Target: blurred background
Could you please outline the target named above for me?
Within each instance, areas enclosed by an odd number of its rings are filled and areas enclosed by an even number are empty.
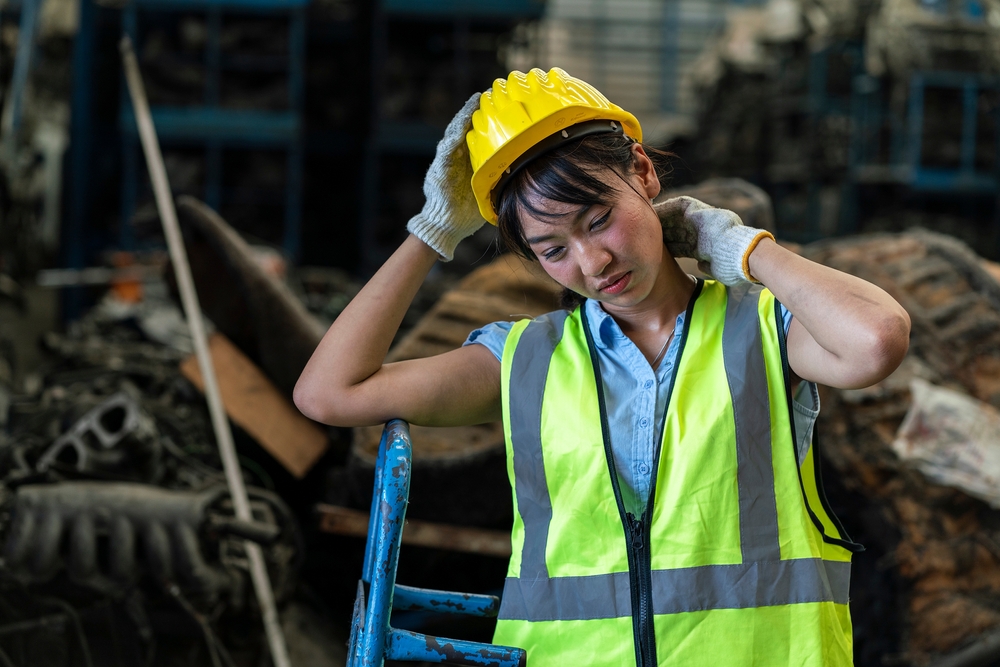
[[[123,33],[133,38],[173,194],[181,198],[180,217],[247,483],[257,490],[255,516],[273,530],[266,552],[294,664],[342,665],[361,562],[379,429],[332,429],[301,418],[289,402],[294,381],[323,331],[405,236],[406,221],[423,207],[422,181],[444,127],[466,99],[514,69],[559,67],[591,83],[642,122],[645,142],[674,154],[666,189],[732,208],[798,253],[873,281],[898,298],[915,321],[911,352],[900,371],[870,390],[823,391],[820,427],[831,504],[867,551],[854,559],[853,604],[857,665],[998,665],[1000,617],[1000,453],[1000,267],[1000,0],[0,0],[0,543],[0,665],[269,665],[238,530],[225,528],[233,507],[214,497],[193,523],[202,559],[226,577],[158,570],[151,552],[137,551],[127,577],[104,579],[114,541],[100,522],[92,531],[96,564],[86,571],[65,534],[32,546],[12,526],[28,504],[26,487],[133,483],[184,494],[204,493],[222,479],[215,447],[125,81],[118,45]],[[475,547],[476,539],[503,539],[512,517],[500,430],[486,427],[414,431],[414,479],[409,517],[460,532],[402,549],[400,582],[498,594],[507,567],[503,549]],[[493,228],[486,226],[432,273],[408,314],[390,358],[423,356],[456,347],[477,325],[553,309],[557,290],[534,270],[500,254]],[[419,611],[393,617],[398,626],[489,641],[488,619],[445,623]]]

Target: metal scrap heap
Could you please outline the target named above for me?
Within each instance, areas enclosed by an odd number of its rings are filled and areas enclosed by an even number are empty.
[[[255,654],[261,649],[242,630],[258,622],[243,547],[246,539],[262,544],[278,600],[287,600],[295,586],[297,570],[304,555],[296,520],[283,500],[266,488],[272,484],[265,471],[248,458],[243,461],[254,517],[253,522],[235,519],[201,394],[181,375],[180,364],[190,353],[146,338],[135,318],[121,319],[98,307],[66,335],[50,333],[42,340],[54,363],[44,374],[34,376],[24,393],[13,395],[0,437],[0,543],[4,560],[0,572],[0,632],[15,636],[14,664],[145,664],[185,653],[192,655],[206,651],[213,661]],[[175,642],[163,642],[161,632],[171,623],[194,630]]]

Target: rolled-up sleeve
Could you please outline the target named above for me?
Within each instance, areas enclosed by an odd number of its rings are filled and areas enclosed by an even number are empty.
[[[514,323],[506,321],[502,321],[492,323],[471,332],[462,347],[473,344],[479,344],[484,346],[492,352],[498,361],[501,360],[507,337]]]

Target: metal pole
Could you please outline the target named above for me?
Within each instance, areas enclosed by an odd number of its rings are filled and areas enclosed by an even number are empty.
[[[182,302],[205,387],[214,432],[217,439],[225,474],[237,517],[242,520],[252,519],[243,479],[240,470],[229,423],[224,411],[214,369],[210,356],[200,308],[176,213],[137,61],[132,46],[131,40],[126,34],[120,44],[126,78],[159,214],[161,219]],[[276,608],[272,589],[259,545],[246,541],[245,548],[250,564],[250,573],[261,611],[274,667],[291,667]]]

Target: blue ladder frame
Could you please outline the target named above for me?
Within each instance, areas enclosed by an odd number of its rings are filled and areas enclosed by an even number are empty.
[[[412,449],[408,425],[403,420],[393,420],[386,424],[378,450],[375,474],[375,487],[372,499],[362,577],[358,584],[348,649],[347,667],[382,667],[384,660],[419,661],[477,666],[516,667],[526,665],[526,654],[523,649],[429,636],[390,627],[391,610],[424,611],[495,618],[499,608],[499,600],[496,596],[453,593],[404,586],[395,583],[403,527],[409,491]]]

